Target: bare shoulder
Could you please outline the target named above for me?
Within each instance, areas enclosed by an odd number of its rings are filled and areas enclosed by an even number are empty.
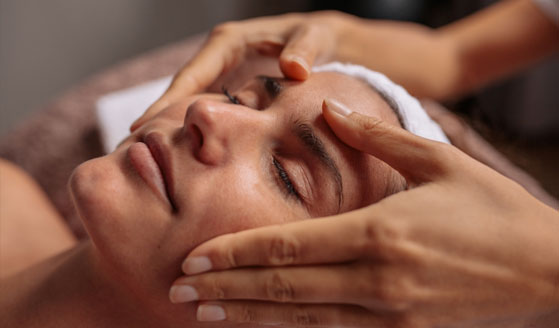
[[[66,225],[53,205],[38,184],[22,169],[4,159],[0,159],[0,278],[10,275],[75,245],[76,239]]]

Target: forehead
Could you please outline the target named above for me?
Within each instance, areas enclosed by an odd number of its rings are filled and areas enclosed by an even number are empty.
[[[301,108],[314,114],[320,114],[323,100],[327,98],[333,99],[345,105],[353,111],[371,116],[378,117],[392,124],[399,125],[398,120],[392,109],[376,91],[368,84],[360,80],[350,76],[338,73],[330,72],[321,72],[319,73],[314,73],[304,82],[285,82],[286,89],[278,99],[278,102],[288,102],[290,105]]]
[[[327,143],[330,151],[338,165],[342,174],[344,182],[344,197],[342,211],[347,211],[367,205],[379,200],[390,190],[394,187],[394,172],[390,167],[369,154],[362,153],[347,146],[336,137],[322,116],[322,103],[325,98],[333,99],[345,105],[354,111],[370,116],[377,117],[396,126],[400,126],[397,117],[391,108],[373,88],[361,80],[342,74],[330,72],[314,73],[306,82],[285,82],[285,90],[280,93],[273,106],[278,106],[291,113],[291,119],[295,117],[311,122],[316,131]]]

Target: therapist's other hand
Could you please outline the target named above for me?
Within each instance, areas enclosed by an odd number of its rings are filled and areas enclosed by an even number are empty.
[[[559,309],[559,216],[557,212],[536,200],[517,184],[467,156],[452,146],[426,140],[372,118],[355,113],[344,115],[325,107],[324,116],[338,137],[351,146],[371,154],[388,163],[406,177],[411,189],[394,195],[366,208],[336,216],[244,231],[218,237],[201,245],[191,252],[183,264],[183,270],[187,275],[176,280],[170,292],[171,302],[199,301],[198,321],[219,320],[293,326],[375,327],[489,326],[494,327],[540,327],[553,326]],[[328,108],[344,108],[331,102],[324,102]]]
[[[203,47],[175,76],[170,86],[163,96],[152,105],[131,127],[132,132],[162,109],[186,96],[203,90],[212,84],[219,77],[233,70],[241,64],[249,54],[255,51],[263,55],[279,57],[279,65],[282,72],[287,78],[298,80],[304,80],[308,78],[311,68],[318,56],[324,60],[332,57],[339,31],[343,25],[343,18],[349,15],[333,12],[316,12],[314,13],[295,13],[269,17],[258,18],[235,22],[228,22],[217,26],[213,29]]]

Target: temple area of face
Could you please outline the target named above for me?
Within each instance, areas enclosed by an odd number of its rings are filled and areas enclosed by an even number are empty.
[[[328,174],[329,178],[334,182],[335,190],[338,206],[336,213],[339,213],[343,202],[343,183],[342,176],[338,167],[333,158],[326,149],[324,142],[321,139],[314,131],[314,130],[310,124],[300,121],[295,121],[292,132],[309,153],[313,155]]]
[[[315,132],[310,123],[307,123],[297,119],[293,124],[292,132],[300,142],[325,170],[330,178],[334,183],[337,202],[337,209],[336,213],[339,213],[341,209],[343,201],[343,183],[342,176],[338,167],[333,158],[326,149],[324,142],[321,139]],[[263,84],[263,88],[270,99],[275,99],[285,88],[284,83],[282,79],[266,76],[257,76],[258,81]]]

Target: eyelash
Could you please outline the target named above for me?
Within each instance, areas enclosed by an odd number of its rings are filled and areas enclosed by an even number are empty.
[[[230,94],[227,89],[223,86],[222,87],[222,91],[226,97],[227,97],[230,102],[237,105],[241,104],[241,103],[237,97]]]
[[[280,179],[284,183],[285,190],[288,196],[295,196],[299,200],[301,200],[300,194],[298,192],[295,186],[290,179],[289,175],[278,160],[274,157],[272,157],[272,162],[275,168]],[[242,104],[237,97],[230,94],[227,89],[223,85],[222,90],[223,94],[225,95],[232,104]]]
[[[272,162],[277,171],[279,177],[282,181],[284,184],[286,192],[288,196],[293,196],[297,198],[300,202],[302,200],[300,195],[297,190],[295,186],[292,182],[288,174],[281,164],[277,159],[273,157]]]

